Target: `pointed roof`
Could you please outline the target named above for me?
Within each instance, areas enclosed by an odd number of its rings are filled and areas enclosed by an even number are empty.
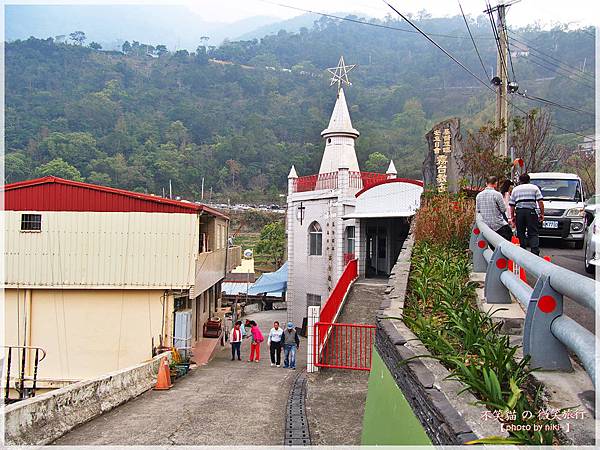
[[[329,125],[321,134],[322,137],[328,137],[338,135],[348,136],[356,138],[358,137],[360,133],[352,127],[350,116],[347,105],[343,88],[339,88],[336,103],[330,119]]]
[[[288,176],[288,179],[298,178],[298,176],[294,165],[292,165],[291,169]]]
[[[390,160],[390,163],[388,168],[386,172],[386,174],[397,175],[397,171],[394,164],[393,160]]]

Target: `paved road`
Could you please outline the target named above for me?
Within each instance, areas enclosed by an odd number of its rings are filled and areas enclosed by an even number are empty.
[[[267,345],[262,345],[260,364],[243,361],[230,361],[230,348],[227,344],[208,365],[197,368],[185,377],[175,382],[174,387],[166,391],[149,391],[119,407],[75,429],[54,443],[60,445],[154,445],[258,445],[279,446],[284,441],[285,411],[289,390],[298,371],[270,366]],[[248,316],[257,321],[266,336],[274,320],[285,321],[285,311],[267,311]],[[298,367],[301,371],[305,366],[305,347],[302,342]],[[242,359],[248,359],[249,344],[246,340],[242,347]]]
[[[587,277],[593,278],[593,276],[586,273],[584,267],[584,250],[568,248],[556,240],[546,239],[541,239],[541,255],[551,257],[553,263]],[[564,298],[564,313],[579,323],[590,331],[595,332],[595,317],[593,312],[568,298]]]

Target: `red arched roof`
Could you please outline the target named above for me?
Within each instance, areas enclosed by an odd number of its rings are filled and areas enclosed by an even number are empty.
[[[393,178],[391,179],[387,179],[370,185],[362,189],[356,193],[355,197],[359,197],[362,194],[370,189],[380,185],[386,184],[390,183],[401,182],[412,184],[423,187],[423,181],[403,178]]]

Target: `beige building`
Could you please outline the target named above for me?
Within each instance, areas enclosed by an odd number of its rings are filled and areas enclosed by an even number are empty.
[[[5,346],[41,347],[46,354],[37,371],[37,387],[44,389],[53,388],[133,365],[148,359],[160,342],[170,347],[176,334],[180,345],[192,347],[202,339],[202,326],[219,308],[221,282],[229,269],[240,264],[241,252],[239,247],[227,248],[228,218],[219,212],[202,205],[65,180],[52,177],[5,185],[5,271],[4,278]],[[11,368],[11,387],[21,372],[21,358],[17,350],[13,349]],[[25,358],[24,374],[26,379],[33,379],[35,353],[28,351]]]

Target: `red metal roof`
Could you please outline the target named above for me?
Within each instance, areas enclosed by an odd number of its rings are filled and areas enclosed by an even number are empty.
[[[227,218],[227,216],[216,210],[205,205],[168,199],[156,196],[103,186],[68,180],[52,176],[8,184],[4,186],[5,204],[5,210],[42,211],[84,211],[107,212],[138,212],[161,213],[183,213],[194,214],[202,211],[215,216]]]
[[[376,182],[365,187],[356,193],[354,197],[358,197],[362,194],[368,190],[377,186],[390,183],[401,182],[412,184],[423,187],[424,183],[420,180],[409,179],[403,178],[391,178],[393,179],[388,179]]]

